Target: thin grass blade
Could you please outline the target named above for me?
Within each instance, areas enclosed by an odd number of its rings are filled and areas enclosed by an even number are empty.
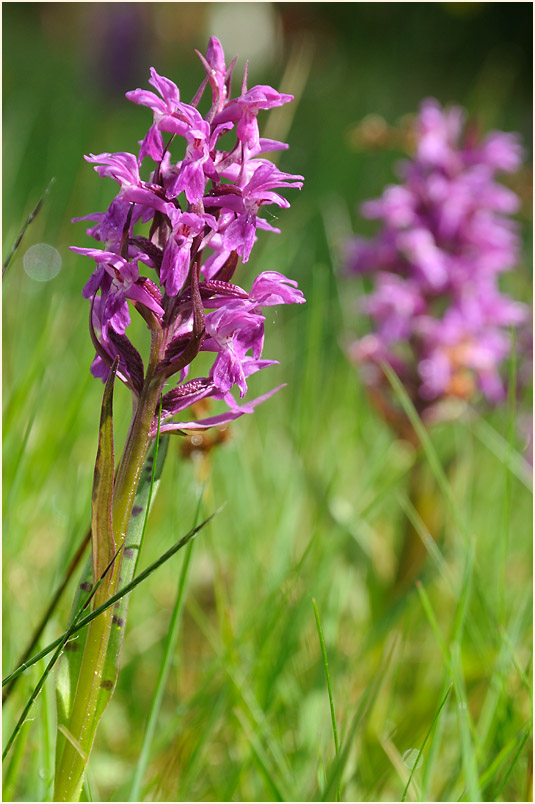
[[[164,646],[164,651],[154,694],[145,730],[145,735],[129,796],[129,801],[139,801],[142,781],[145,774],[149,759],[154,735],[164,693],[165,687],[176,645],[182,612],[184,594],[193,545],[191,542],[186,552],[180,575],[177,594]],[[194,527],[198,521],[202,497],[201,493],[194,521]]]
[[[13,257],[17,250],[29,225],[30,225],[39,212],[55,181],[53,176],[34,209],[32,211],[27,218],[20,232],[3,264],[2,273],[2,278],[4,277]]]
[[[358,730],[366,721],[370,714],[378,694],[385,679],[395,648],[395,643],[393,642],[379,669],[365,689],[359,701],[358,707],[348,732],[344,739],[344,747],[332,763],[323,794],[318,798],[314,797],[310,800],[333,801],[332,795],[341,776],[350,751],[353,740]]]
[[[54,665],[59,658],[67,642],[78,625],[83,612],[95,595],[108,574],[118,554],[114,554],[108,566],[104,568],[103,573],[91,589],[85,601],[79,608],[75,615],[72,619],[68,629],[57,642],[57,648],[52,658],[41,676],[28,701],[11,735],[7,742],[2,755],[3,762],[6,757],[29,713],[43,686]],[[58,731],[60,731],[60,725],[58,722]]]
[[[439,707],[427,732],[424,739],[415,761],[412,765],[409,777],[402,795],[401,802],[405,802],[414,773],[419,764],[423,751],[434,728],[445,706],[453,686],[453,681],[449,687]]]
[[[30,656],[35,648],[46,626],[74,572],[84,554],[91,537],[90,528],[80,544],[74,556],[71,560],[63,578],[52,598],[40,621],[36,627],[30,639],[26,648],[17,663],[17,667],[23,665]],[[2,705],[6,702],[15,685],[16,679],[15,677],[12,682],[3,689],[2,696]],[[77,601],[75,600],[71,614],[76,610]],[[91,581],[91,577],[85,578],[83,580]],[[88,563],[89,571],[92,565]]]
[[[496,790],[494,792],[494,800],[498,800],[509,779],[512,772],[529,737],[532,729],[532,725],[530,722],[524,731],[510,765],[503,779]],[[527,796],[525,800],[529,800]]]
[[[93,620],[107,610],[123,597],[128,594],[186,545],[222,510],[221,506],[198,526],[190,531],[157,560],[111,597],[103,604],[84,617],[55,641],[51,643],[38,653],[3,679],[2,684],[7,684],[57,647],[65,639],[83,629]]]
[[[428,460],[431,469],[442,493],[447,502],[456,525],[468,543],[472,538],[469,529],[460,514],[450,485],[430,437],[407,392],[396,374],[388,364],[382,362],[381,366],[404,410],[420,442]]]
[[[327,685],[334,742],[335,750],[335,756],[338,757],[339,751],[339,742],[332,690],[329,669],[325,642],[316,601],[313,597],[312,601],[317,630],[321,649]],[[337,784],[337,801],[341,801],[341,781],[339,776]]]

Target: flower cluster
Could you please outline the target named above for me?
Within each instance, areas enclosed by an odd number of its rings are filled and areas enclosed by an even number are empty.
[[[512,268],[518,260],[520,240],[516,222],[509,217],[519,206],[518,196],[494,179],[498,171],[512,172],[520,166],[523,152],[515,135],[496,131],[479,140],[465,123],[463,110],[456,107],[444,109],[433,99],[423,101],[415,130],[416,152],[413,159],[400,165],[401,184],[386,187],[380,199],[363,204],[363,217],[382,220],[382,227],[373,241],[355,237],[348,249],[348,270],[353,273],[372,276],[373,290],[363,301],[363,307],[371,320],[373,332],[357,341],[350,350],[353,358],[367,370],[367,382],[377,390],[385,382],[379,364],[389,363],[399,375],[422,416],[439,400],[454,397],[470,400],[478,389],[494,404],[503,398],[504,390],[498,367],[510,351],[509,327],[521,324],[526,316],[525,307],[499,292],[498,275]]]
[[[122,152],[85,156],[99,175],[115,179],[120,189],[107,211],[73,219],[94,221],[87,233],[103,244],[103,248],[72,248],[96,261],[96,269],[82,292],[91,301],[90,330],[96,353],[91,372],[105,381],[115,358],[119,358],[117,375],[139,398],[148,380],[164,382],[178,374],[180,384],[162,397],[162,422],[205,397],[224,400],[230,411],[210,419],[163,425],[162,430],[200,429],[228,421],[250,411],[270,393],[239,408],[230,391],[236,385],[242,398],[247,390],[247,377],[276,361],[262,359],[264,328],[263,307],[305,301],[295,282],[272,270],[256,277],[249,292],[231,282],[240,259],[247,263],[258,229],[279,232],[259,214],[264,205],[290,206],[277,189],[301,188],[303,177],[282,172],[263,154],[287,148],[286,144],[260,137],[257,118],[259,111],[281,106],[293,98],[262,85],[247,89],[247,67],[238,97],[231,97],[231,82],[235,60],[227,67],[220,42],[212,36],[205,56],[198,53],[206,75],[190,105],[181,101],[178,86],[152,69],[149,82],[158,94],[141,88],[127,93],[126,98],[151,110],[154,119],[140,146],[139,155]],[[151,358],[147,367],[126,334],[132,308],[138,310],[152,332]],[[214,353],[214,362],[206,377],[189,378],[189,366],[201,350]],[[197,108],[208,86],[211,91],[211,107],[203,117]],[[182,142],[182,150],[178,162],[170,153]]]

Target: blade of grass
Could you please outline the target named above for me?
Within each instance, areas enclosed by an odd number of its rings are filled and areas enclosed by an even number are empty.
[[[320,620],[317,604],[313,597],[312,601],[317,630],[321,649],[327,685],[334,742],[336,759],[338,757],[339,751],[339,745],[338,734],[331,683],[325,642]],[[339,775],[337,783],[337,801],[341,801],[341,781]]]
[[[517,641],[521,632],[523,622],[529,623],[532,618],[532,603],[530,599],[526,606],[526,612],[519,606],[514,606],[514,614],[507,627],[511,635],[500,625],[496,623],[496,631],[501,638],[500,649],[492,668],[488,672],[489,682],[486,695],[480,708],[477,726],[479,741],[483,750],[483,755],[487,754],[493,743],[502,717],[503,708],[509,696],[507,678],[510,673],[511,665],[515,668],[531,699],[531,689],[529,679],[521,667],[515,654],[512,638]]]
[[[22,760],[24,756],[28,737],[30,729],[29,730],[30,721],[26,721],[28,728],[22,728],[21,730],[5,774],[2,789],[2,800],[7,802],[20,799],[14,799],[17,789],[17,785],[21,778],[20,770]]]
[[[65,737],[62,729],[67,727],[72,709],[72,704],[80,670],[87,632],[85,631],[67,641],[64,652],[59,660],[56,676],[56,704],[58,728],[58,733],[56,743],[56,753],[58,762],[64,746]],[[70,617],[74,617],[78,609],[85,599],[86,591],[92,587],[93,575],[92,556],[88,555],[83,572],[77,586]]]
[[[484,790],[494,778],[502,765],[516,748],[517,750],[512,764],[508,770],[506,778],[510,775],[516,757],[528,738],[531,730],[531,723],[526,726],[511,740],[504,746],[480,777],[479,782],[482,792],[489,794]],[[493,790],[492,795],[494,801],[496,793]]]
[[[287,801],[291,800],[292,779],[291,772],[287,759],[272,732],[264,712],[259,704],[254,692],[240,673],[238,669],[232,666],[230,659],[235,647],[230,645],[226,650],[218,644],[217,637],[211,624],[199,605],[194,599],[189,599],[188,604],[188,610],[206,637],[210,645],[219,658],[228,677],[232,683],[242,702],[256,732],[264,738],[275,763],[279,781],[279,787],[282,787],[283,800]]]
[[[455,644],[460,650],[460,646],[466,622],[472,584],[472,576],[474,567],[475,549],[473,541],[466,555],[466,560],[463,575],[461,582],[461,589],[450,638],[450,651]]]
[[[428,596],[422,584],[418,579],[415,583],[423,608],[437,641],[438,645],[447,664],[449,665],[450,661],[450,655],[448,649],[440,631],[437,619]]]
[[[510,532],[512,489],[512,478],[504,459],[504,488],[502,508],[502,514],[503,522],[500,531],[501,537],[498,542],[499,554],[496,559],[499,570],[497,581],[498,588],[497,601],[497,618],[500,625],[504,626],[507,615],[507,581],[510,538]],[[514,453],[514,443],[516,418],[515,414],[516,402],[516,355],[515,334],[513,329],[511,334],[512,346],[508,382],[507,406],[508,418],[507,438],[508,450],[504,458],[508,458]]]
[[[388,758],[391,765],[402,784],[405,784],[410,777],[410,771],[407,762],[407,758],[405,754],[402,756],[399,750],[389,735],[387,733],[383,734],[378,734],[378,740],[383,750]],[[419,787],[413,778],[411,785],[413,796],[415,800],[421,800],[421,793]],[[414,762],[414,754],[411,754],[411,762]]]
[[[442,493],[449,506],[452,517],[458,529],[468,543],[473,538],[466,524],[460,514],[452,490],[429,435],[411,400],[397,375],[389,365],[382,363],[381,367],[387,377],[421,444],[429,463],[431,469]]]
[[[89,528],[72,559],[59,586],[53,596],[39,623],[36,627],[26,648],[16,664],[22,666],[31,655],[44,629],[77,567],[91,539],[91,529]],[[142,534],[139,543],[142,541],[153,496],[156,492],[163,466],[163,460],[155,475],[158,451],[156,447],[149,451],[146,461],[146,466],[143,470],[134,505],[134,510],[144,510],[145,514]],[[127,558],[129,550],[137,549],[136,566],[139,555],[139,544],[135,544],[138,529],[139,517],[132,517],[129,527],[125,552]],[[168,436],[159,440],[159,432],[156,439],[162,457],[167,452]],[[13,689],[17,679],[16,677],[2,692],[2,704],[6,701]],[[83,583],[92,580],[88,575],[88,571],[84,571]],[[147,474],[151,475],[151,484],[149,488],[146,482]],[[154,472],[149,468],[154,459]],[[74,601],[73,611],[77,605],[77,600]]]
[[[110,561],[107,567],[105,567],[101,576],[93,586],[86,599],[73,617],[67,630],[60,639],[56,650],[52,658],[45,669],[33,691],[4,749],[2,756],[2,760],[4,761],[21,728],[24,723],[48,676],[54,665],[61,654],[65,645],[79,623],[82,613],[89,604],[98,590],[113,565],[119,551],[117,551]]]
[[[482,801],[479,783],[479,775],[476,756],[476,751],[473,738],[473,725],[469,710],[460,657],[460,647],[458,643],[454,643],[451,648],[452,658],[452,671],[455,693],[457,700],[457,710],[460,738],[462,765],[464,772],[464,783],[467,789],[470,802]]]
[[[533,694],[532,682],[526,673],[521,667],[513,645],[509,636],[505,628],[499,627],[499,632],[501,637],[509,650],[510,659],[518,674],[522,682],[530,696],[531,699]]]
[[[247,720],[245,713],[236,708],[234,714],[248,740],[250,746],[257,765],[265,779],[271,792],[275,795],[275,800],[280,802],[288,800],[283,795],[277,783],[278,774],[262,745],[250,723]]]
[[[425,801],[432,800],[428,792],[435,777],[435,768],[439,760],[439,756],[440,746],[443,734],[444,719],[441,716],[437,721],[431,733],[426,760],[423,767],[422,782],[421,801]],[[444,696],[450,689],[453,683],[450,676],[448,669],[445,681],[442,686],[441,696]],[[435,799],[439,801],[444,799]]]
[[[515,450],[511,448],[509,441],[505,439],[493,428],[491,424],[484,419],[474,415],[471,425],[472,430],[480,442],[506,466],[509,471],[531,492],[533,487],[533,479],[531,467],[522,455]]]
[[[39,212],[55,181],[53,176],[34,209],[32,211],[27,218],[6,259],[3,264],[2,274],[2,278],[4,277],[14,255],[20,244],[27,229]]]
[[[518,746],[518,748],[504,777],[498,788],[494,792],[494,800],[497,801],[502,792],[505,787],[525,745],[531,733],[532,727],[531,722],[526,728],[523,736]]]
[[[156,561],[148,567],[100,606],[77,622],[72,629],[65,632],[61,636],[3,679],[3,685],[8,683],[57,647],[65,639],[81,630],[93,620],[112,606],[124,596],[128,594],[194,538],[223,508],[220,507],[197,527],[191,530]]]
[[[60,584],[50,602],[40,621],[36,627],[26,648],[17,662],[17,666],[23,665],[31,655],[37,644],[46,626],[62,595],[86,550],[91,538],[91,531],[88,530],[71,561]],[[18,677],[15,677],[10,684],[5,687],[2,692],[2,705],[5,702],[11,693]]]
[[[467,616],[471,589],[474,564],[475,545],[472,541],[467,552],[459,599],[452,629],[450,644],[450,665],[451,675],[453,679],[458,706],[457,709],[462,751],[461,753],[466,783],[471,801],[481,801],[481,793],[479,787],[479,776],[474,742],[477,738],[468,706],[461,659],[461,644]]]
[[[129,795],[129,801],[139,801],[142,781],[146,771],[151,751],[153,739],[162,702],[166,684],[177,642],[183,604],[183,600],[193,545],[191,542],[186,552],[179,579],[177,594],[168,629],[164,646],[164,650],[161,664],[145,730],[144,740],[137,764]],[[193,525],[197,525],[202,497],[201,493]]]
[[[401,802],[405,802],[414,773],[419,764],[423,751],[432,732],[439,718],[442,711],[445,706],[453,686],[453,682],[451,682],[445,695],[442,700],[438,709],[426,734],[421,747],[410,771],[410,774],[401,798]]]
[[[332,801],[332,793],[343,771],[355,735],[360,726],[364,725],[370,714],[380,689],[384,681],[393,655],[396,647],[397,642],[393,641],[380,666],[378,672],[373,675],[360,698],[356,712],[348,732],[343,741],[344,747],[331,764],[330,772],[327,777],[327,781],[322,797],[310,797],[314,801]]]
[[[188,709],[194,712],[197,708],[197,703],[210,700],[210,704],[203,713],[202,728],[195,730],[196,742],[190,753],[182,773],[178,779],[172,760],[166,769],[161,772],[159,782],[150,788],[150,796],[153,801],[163,800],[165,796],[164,789],[173,789],[175,793],[175,800],[188,801],[194,801],[197,797],[191,789],[198,781],[202,777],[201,764],[205,758],[204,749],[214,738],[214,731],[222,718],[226,721],[227,699],[225,694],[219,694],[214,697],[210,697],[210,685],[214,676],[219,669],[219,664],[214,660],[212,664],[212,670],[203,675],[203,682],[188,703]],[[164,748],[174,736],[178,730],[174,725],[178,720],[183,718],[183,712],[178,710],[162,734],[158,734],[159,750],[163,752]]]
[[[53,781],[54,780],[55,730],[54,706],[51,697],[53,690],[47,687],[40,699],[41,703],[41,715],[39,722],[41,734],[41,738],[39,742],[41,766],[39,770],[39,775],[42,785],[42,791],[40,796],[40,800],[45,801],[49,801],[51,797]]]
[[[403,492],[397,492],[396,497],[400,506],[419,537],[441,576],[445,579],[451,589],[453,589],[453,581],[451,573],[442,553],[435,540],[432,536],[421,516],[407,494]]]

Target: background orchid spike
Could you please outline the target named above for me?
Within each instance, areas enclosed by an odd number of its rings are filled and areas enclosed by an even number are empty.
[[[465,125],[463,109],[456,107],[443,109],[433,98],[422,102],[415,128],[416,151],[413,160],[403,162],[399,171],[403,184],[387,186],[380,199],[363,204],[362,215],[383,222],[377,236],[371,240],[356,238],[349,244],[347,266],[350,273],[371,275],[373,290],[361,303],[369,317],[374,331],[357,341],[351,349],[352,358],[364,368],[367,383],[377,392],[386,381],[379,365],[385,361],[395,369],[420,413],[429,416],[437,401],[450,397],[471,400],[479,389],[492,404],[503,399],[505,392],[499,369],[511,346],[508,329],[524,322],[528,309],[500,292],[497,277],[517,264],[521,245],[517,223],[509,217],[519,208],[519,199],[512,191],[494,180],[498,171],[514,172],[521,165],[522,151],[517,135],[495,131],[479,140],[474,129]]]
[[[84,296],[91,300],[90,333],[97,352],[90,371],[105,382],[115,357],[119,357],[118,377],[139,397],[147,374],[142,358],[125,333],[130,323],[130,307],[134,307],[144,318],[158,344],[155,377],[164,381],[178,373],[180,383],[163,398],[164,421],[205,396],[224,400],[230,411],[195,423],[196,429],[224,423],[250,411],[275,390],[239,408],[230,392],[237,385],[242,398],[247,391],[247,376],[277,361],[261,359],[264,333],[263,306],[305,302],[295,282],[272,270],[255,277],[250,293],[231,282],[240,259],[247,262],[259,228],[277,232],[260,214],[263,206],[273,204],[286,209],[290,203],[275,190],[302,187],[303,177],[282,172],[262,154],[287,148],[286,144],[260,138],[257,112],[282,105],[293,99],[265,85],[247,89],[246,73],[238,97],[230,96],[234,60],[227,68],[221,43],[212,36],[205,57],[199,54],[206,76],[190,105],[181,101],[178,87],[151,67],[149,83],[157,92],[139,89],[126,93],[127,99],[151,109],[154,119],[140,146],[139,155],[121,152],[86,156],[99,175],[116,180],[120,190],[106,211],[74,219],[94,221],[86,233],[103,244],[103,249],[73,247],[73,251],[94,258],[97,267],[83,290]],[[201,350],[216,354],[208,377],[187,378],[190,364]],[[177,136],[185,141],[184,158],[175,162],[170,149]],[[211,106],[204,118],[197,108],[207,86],[211,88]],[[147,158],[155,164],[147,181],[141,179],[141,166]],[[162,431],[179,430],[192,422],[167,423]],[[221,138],[234,130],[236,139],[223,149]]]

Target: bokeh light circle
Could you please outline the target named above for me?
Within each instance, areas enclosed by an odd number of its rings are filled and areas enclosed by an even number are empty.
[[[23,257],[23,264],[26,274],[35,281],[44,282],[49,281],[55,277],[60,271],[62,264],[62,259],[58,250],[49,244],[44,243],[40,243],[32,246],[26,251]]]

